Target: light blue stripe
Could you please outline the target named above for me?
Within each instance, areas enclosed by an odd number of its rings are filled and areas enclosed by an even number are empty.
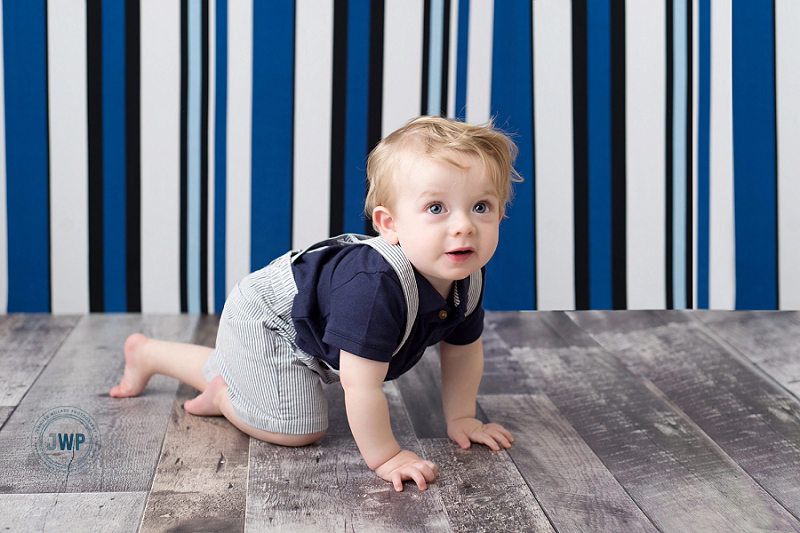
[[[686,203],[687,187],[687,153],[686,149],[687,135],[688,83],[687,32],[687,7],[686,0],[674,0],[673,9],[673,143],[673,252],[673,308],[678,309],[686,309],[687,275],[686,271],[687,249],[686,233],[687,215]]]
[[[589,241],[589,304],[591,309],[612,309],[611,254],[611,210],[610,77],[610,14],[608,0],[587,0],[587,107],[588,151]]]
[[[202,72],[202,0],[190,0],[188,7],[188,54],[187,131],[187,309],[189,313],[199,313],[201,309],[200,304],[200,232],[201,188],[201,113],[202,101],[201,96]]]
[[[215,35],[216,50],[214,55],[215,59],[214,146],[214,293],[214,312],[221,312],[226,296],[225,278],[226,216],[226,154],[227,130],[227,0],[216,0]]]
[[[8,275],[8,312],[50,312],[49,196],[46,73],[45,3],[3,0],[3,45],[5,101]]]
[[[430,7],[429,57],[428,68],[428,91],[427,114],[437,116],[441,114],[442,75],[443,55],[443,34],[444,12],[444,0],[431,0]]]
[[[367,152],[367,115],[369,72],[369,48],[370,0],[349,0],[348,5],[347,42],[347,52],[345,136],[344,205],[344,231],[348,233],[364,233],[365,223],[363,212],[365,193],[365,168]]]
[[[125,96],[125,29],[124,0],[104,0],[102,7],[102,79],[103,193],[103,281],[104,311],[109,312],[125,312],[127,308],[126,281],[126,199]]]

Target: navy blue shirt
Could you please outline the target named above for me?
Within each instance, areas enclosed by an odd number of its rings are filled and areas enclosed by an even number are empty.
[[[298,293],[293,301],[292,320],[297,334],[296,343],[303,351],[324,361],[334,369],[339,369],[339,351],[343,350],[371,360],[390,363],[386,380],[396,379],[416,364],[426,348],[443,340],[451,344],[462,345],[472,343],[482,335],[484,312],[480,303],[469,316],[465,316],[469,283],[469,278],[455,282],[460,302],[455,306],[453,291],[445,300],[424,277],[414,269],[419,295],[419,311],[407,341],[396,355],[391,357],[402,340],[406,326],[406,304],[399,278],[392,267],[381,254],[369,245],[337,245],[301,255],[292,266]]]

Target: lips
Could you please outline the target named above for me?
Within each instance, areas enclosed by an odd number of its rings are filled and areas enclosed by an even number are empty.
[[[447,252],[446,254],[452,261],[457,262],[461,262],[465,261],[470,258],[474,251],[472,248],[460,248]]]

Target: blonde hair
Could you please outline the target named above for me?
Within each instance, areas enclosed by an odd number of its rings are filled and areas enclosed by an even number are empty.
[[[502,213],[512,196],[512,182],[519,182],[523,179],[512,166],[518,150],[514,142],[503,132],[495,128],[491,122],[480,125],[474,125],[449,119],[431,116],[422,116],[412,120],[380,141],[367,158],[367,193],[365,201],[365,214],[371,221],[374,208],[380,205],[388,206],[393,197],[393,184],[400,161],[413,149],[433,159],[443,161],[459,168],[464,168],[453,155],[478,157],[489,173],[498,195]]]

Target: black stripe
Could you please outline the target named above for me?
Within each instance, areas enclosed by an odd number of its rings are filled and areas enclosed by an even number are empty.
[[[686,49],[687,61],[687,78],[686,141],[686,159],[685,163],[686,171],[686,226],[685,230],[686,240],[686,262],[685,266],[686,278],[686,307],[689,309],[693,308],[694,279],[693,272],[693,242],[694,238],[693,231],[693,153],[694,149],[693,128],[693,75],[693,11],[690,7],[687,11],[687,45]]]
[[[344,221],[344,207],[346,116],[347,48],[348,16],[348,0],[334,0],[333,52],[332,99],[330,193],[330,213],[329,230],[331,236],[343,233]]]
[[[451,11],[450,0],[444,0],[444,7],[443,25],[442,40],[443,38],[442,46],[441,81],[442,79],[440,106],[440,116],[447,118],[448,100],[450,45]]]
[[[370,152],[381,139],[382,121],[383,60],[384,42],[384,0],[372,0],[370,11],[370,29],[369,72],[368,105],[367,146],[365,151]],[[364,232],[368,235],[376,235],[370,219],[365,219]]]
[[[208,260],[209,218],[208,214],[209,204],[209,83],[209,0],[203,0],[201,16],[202,34],[202,52],[201,115],[201,139],[200,148],[201,158],[200,165],[201,177],[200,192],[201,196],[200,201],[200,309],[201,313],[208,313],[208,289],[209,283]]]
[[[181,0],[181,25],[180,30],[181,48],[180,87],[180,213],[179,217],[180,247],[180,274],[179,278],[180,290],[180,300],[181,312],[186,313],[188,309],[188,277],[187,273],[188,263],[188,141],[188,43],[188,0]]]
[[[612,0],[610,6],[610,35],[611,147],[611,236],[612,270],[612,308],[617,309],[627,308],[626,237],[626,105],[625,28],[625,0]]]
[[[126,180],[126,265],[127,269],[126,286],[127,311],[135,313],[141,312],[141,262],[140,225],[141,218],[140,207],[140,71],[140,21],[139,17],[140,5],[139,0],[126,0],[125,5],[125,116]]]
[[[575,309],[589,309],[589,259],[588,186],[588,125],[587,92],[587,41],[586,0],[572,0],[573,96],[574,187],[575,293]]]
[[[673,17],[673,0],[666,0],[666,131],[665,136],[666,170],[666,215],[665,226],[666,232],[665,239],[666,251],[665,255],[666,263],[666,309],[674,309],[673,259],[674,255],[673,250],[674,241],[673,236],[673,201],[672,197],[673,191],[673,118],[674,108],[673,104],[674,92],[673,88],[674,76],[673,72],[674,66],[673,48],[674,44],[673,31],[674,24]]]
[[[102,31],[101,0],[87,0],[86,10],[87,38],[87,97],[88,159],[88,197],[89,297],[89,312],[104,312],[104,306],[103,201],[103,139],[102,116]]]
[[[431,0],[424,0],[423,16],[423,33],[421,87],[420,110],[420,115],[428,115],[430,112],[428,105],[429,81],[430,77],[429,73],[430,65],[429,57],[430,51],[431,15]]]

